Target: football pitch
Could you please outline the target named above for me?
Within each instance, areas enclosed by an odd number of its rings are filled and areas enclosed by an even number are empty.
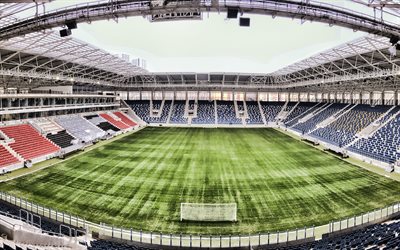
[[[350,164],[294,139],[274,129],[261,128],[257,129],[199,128],[145,128],[145,129],[99,147],[76,157],[72,157],[56,165],[32,174],[4,183],[0,184],[0,190],[23,197],[45,206],[79,216],[93,222],[146,231],[180,233],[225,234],[238,233],[243,234],[301,228],[305,226],[320,225],[330,221],[352,216],[400,201],[400,187],[399,183]],[[198,203],[237,203],[238,208],[237,215],[238,222],[180,222],[180,206],[181,202]]]

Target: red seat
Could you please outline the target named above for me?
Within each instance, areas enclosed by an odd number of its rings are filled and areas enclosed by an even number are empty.
[[[109,122],[113,125],[122,130],[130,128],[131,127],[126,124],[124,122],[115,120],[114,118],[107,114],[100,114],[100,116],[107,120]]]
[[[27,124],[23,125],[19,125],[4,127],[0,128],[1,131],[6,134],[9,138],[13,138],[15,142],[8,144],[12,149],[26,160],[30,160],[38,157],[50,154],[55,153],[61,149],[52,143],[47,139],[41,135],[31,126]]]
[[[4,146],[0,145],[0,167],[6,167],[6,166],[14,164],[20,162],[17,158],[10,153]]]
[[[136,123],[129,118],[124,114],[120,112],[114,112],[114,116],[115,115],[120,118],[122,122],[123,122],[131,127],[133,127],[137,125]]]

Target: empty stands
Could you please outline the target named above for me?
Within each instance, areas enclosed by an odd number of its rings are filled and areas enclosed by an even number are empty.
[[[14,151],[22,157],[27,160],[31,160],[39,157],[56,153],[61,148],[52,143],[47,139],[41,136],[32,126],[27,124],[22,125],[17,125],[5,127],[1,127],[0,130],[10,138],[14,139],[14,142],[8,144]]]
[[[62,131],[52,134],[53,133],[47,134],[47,136],[46,137],[61,148],[65,148],[69,147],[73,145],[72,142],[72,141],[76,139],[68,133],[67,132],[66,130],[62,130]]]
[[[217,101],[217,116],[218,124],[242,124],[242,120],[241,119],[236,117],[236,113],[234,105],[234,103],[229,101]]]
[[[249,101],[245,103],[247,104],[248,118],[246,119],[246,123],[249,124],[264,124],[263,122],[262,115],[261,115],[259,107],[258,102],[254,101]]]
[[[197,115],[198,116],[192,119],[192,124],[215,124],[215,112],[214,101],[198,101]]]
[[[0,144],[0,168],[3,167],[5,167],[20,162],[14,155],[7,150],[4,146]]]
[[[348,104],[343,104],[336,103],[332,104],[329,104],[326,108],[321,110],[308,120],[301,123],[300,122],[292,128],[304,134],[306,134],[315,129],[318,124],[332,116],[337,113],[344,108]]]
[[[400,153],[396,151],[400,146],[400,116],[397,116],[386,124],[373,134],[373,136],[367,139],[361,139],[357,141],[352,145],[348,149],[353,152],[358,153],[371,158],[381,161],[389,163],[395,163],[400,157]]]
[[[124,114],[123,113],[118,111],[119,112],[114,112],[113,114],[119,118],[120,118],[122,122],[123,122],[127,125],[131,127],[133,127],[137,125],[136,123]]]
[[[355,134],[359,132],[364,128],[380,117],[384,113],[390,108],[387,106],[383,106],[371,107],[368,105],[357,105],[356,107],[341,116],[336,120],[327,126],[322,128],[320,128],[311,133],[311,135],[324,141],[328,142],[337,146],[342,147],[347,145],[354,140]],[[357,122],[350,122],[355,121]]]
[[[115,126],[121,130],[129,129],[131,127],[120,120],[115,119],[115,118],[108,114],[107,114],[104,113],[99,115],[110,123]]]
[[[91,123],[79,115],[73,115],[69,116],[64,116],[56,117],[55,120],[57,123],[67,130],[70,134],[84,142],[90,142],[105,136],[106,133],[102,130]]]
[[[115,126],[111,124],[106,120],[100,116],[96,114],[92,115],[86,116],[84,117],[90,122],[98,127],[104,131],[110,134],[115,134],[113,133],[117,132],[121,130]]]
[[[302,103],[302,102],[298,104],[294,109],[284,120],[285,125],[288,126],[292,126],[296,124],[299,120],[300,119],[310,113],[322,106],[324,104],[320,103],[316,104],[317,103],[306,102]]]
[[[133,101],[126,101],[138,117],[139,116],[144,122],[149,123],[150,121],[150,101],[142,100],[137,100]]]
[[[175,101],[172,107],[172,111],[170,121],[170,123],[175,124],[186,124],[188,123],[188,119],[184,117],[185,113],[185,109],[186,103],[185,101]]]
[[[127,102],[135,113],[137,115],[144,121],[147,123],[166,123],[168,118],[169,113],[172,105],[172,101],[168,100],[164,101],[164,105],[162,105],[162,101],[152,101],[153,105],[153,110],[157,110],[161,112],[151,114],[150,107],[150,101],[148,100],[141,101],[129,101]]]
[[[267,124],[269,122],[273,122],[275,121],[277,116],[282,109],[284,105],[284,103],[282,102],[260,102],[261,107],[264,113]]]

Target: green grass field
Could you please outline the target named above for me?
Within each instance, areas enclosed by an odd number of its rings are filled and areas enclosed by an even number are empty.
[[[400,201],[400,186],[397,182],[352,165],[292,138],[274,129],[212,129],[190,128],[147,128],[140,131],[33,174],[0,184],[0,190],[30,199],[40,204],[73,214],[94,222],[150,231],[197,233],[209,234],[250,233],[291,229],[307,226],[324,224],[330,221],[358,214]],[[180,222],[180,202],[214,203],[236,202],[238,206],[238,222],[214,223]]]

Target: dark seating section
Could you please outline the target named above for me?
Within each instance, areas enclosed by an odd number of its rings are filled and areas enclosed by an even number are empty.
[[[66,130],[64,130],[54,134],[48,134],[46,137],[56,144],[62,148],[66,148],[73,145],[72,142],[75,138],[69,134],[68,134]]]
[[[319,249],[323,250],[338,249],[372,249],[376,250],[380,249],[384,250],[395,249],[400,249],[400,222],[399,221],[392,223],[388,224],[384,223],[380,224],[376,224],[363,229],[357,230],[351,233],[345,235],[327,238],[317,241],[295,246],[278,248],[276,249],[287,250],[298,250]]]
[[[111,130],[116,132],[120,131],[120,129],[114,126],[108,122],[99,122],[101,123],[97,124],[98,127],[105,131],[107,131]]]
[[[89,250],[149,250],[158,249],[156,248],[151,248],[139,246],[132,245],[124,243],[120,243],[111,241],[101,240],[96,240],[91,242],[91,247],[88,247]]]

